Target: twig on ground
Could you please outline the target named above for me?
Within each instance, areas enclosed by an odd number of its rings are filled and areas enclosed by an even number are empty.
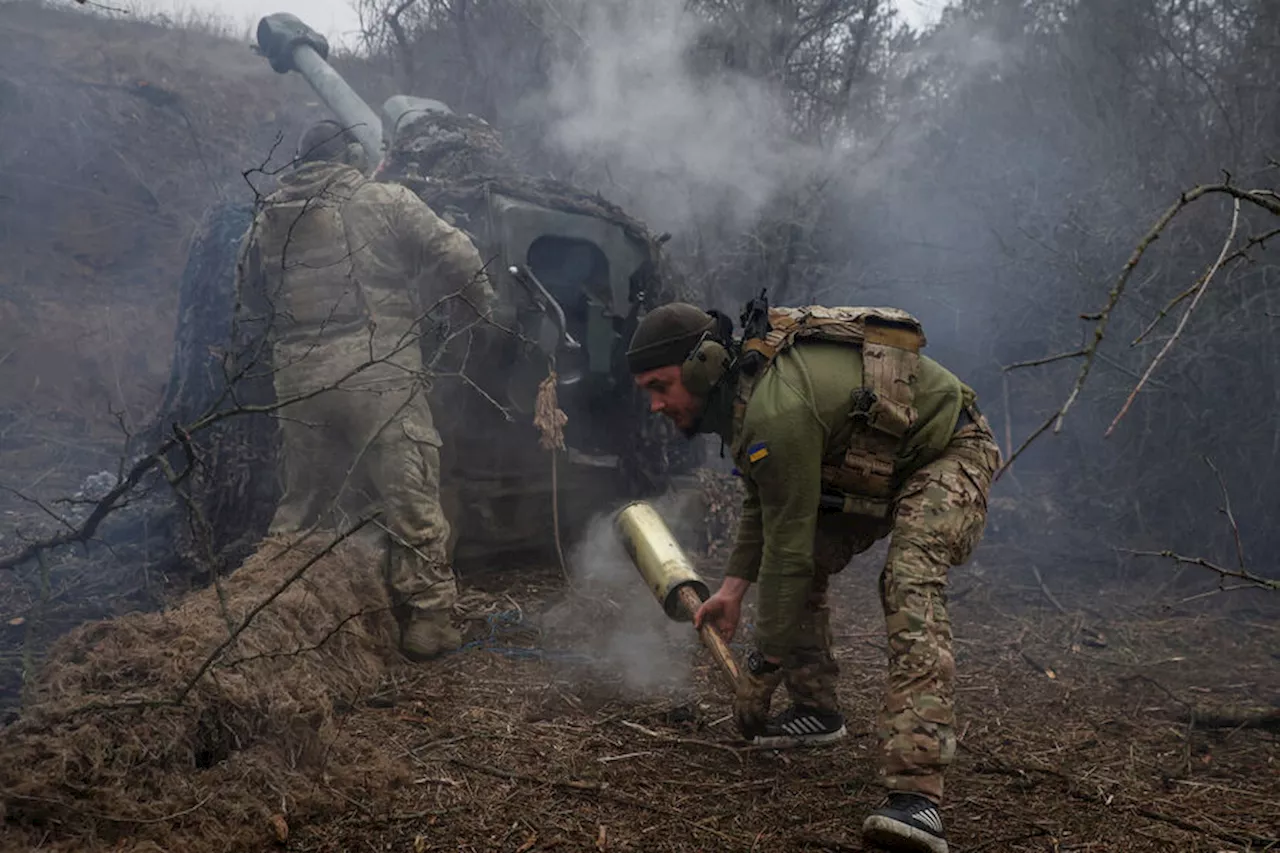
[[[1274,849],[1280,843],[1280,839],[1266,837],[1249,834],[1240,834],[1222,831],[1201,826],[1181,818],[1163,813],[1143,806],[1135,806],[1132,810],[1138,815],[1169,824],[1185,831],[1192,832],[1237,844],[1242,844],[1264,850]]]
[[[690,819],[679,812],[617,792],[609,791],[605,783],[595,783],[572,780],[552,780],[475,763],[456,757],[450,757],[451,762],[466,768],[500,778],[543,785],[551,785],[561,789],[606,799],[636,808],[675,818],[693,829],[711,834],[731,842],[738,840]]]
[[[1130,799],[1121,793],[1109,794],[1102,798],[1095,784],[1088,783],[1055,769],[1031,764],[1014,764],[978,749],[962,741],[957,744],[959,748],[981,758],[998,770],[1020,774],[1031,772],[1052,776],[1066,783],[1068,795],[1078,800],[1096,805],[1110,806],[1121,798]],[[1253,845],[1262,849],[1271,849],[1280,844],[1280,839],[1221,831],[1200,826],[1194,823],[1162,813],[1135,803],[1128,805],[1121,803],[1120,808],[1147,818],[1164,822],[1189,832],[1193,832],[1238,844]]]
[[[1037,566],[1032,563],[1031,569],[1044,595],[1059,612],[1065,615],[1067,611],[1054,595],[1045,583]]]
[[[964,853],[979,853],[984,850],[991,849],[1004,850],[1006,845],[1041,837],[1052,834],[1047,828],[1038,827],[1020,835],[1003,837],[982,842],[972,847],[964,847]]]
[[[178,812],[159,817],[149,818],[125,817],[80,810],[61,800],[30,795],[7,791],[0,791],[0,795],[11,799],[56,805],[69,813],[78,814],[96,820],[100,820],[114,823],[143,825],[165,823],[195,812],[201,808],[213,798],[214,794],[209,794],[194,805]]]
[[[1121,548],[1116,550],[1133,556],[1146,557],[1159,557],[1172,560],[1183,564],[1200,566],[1216,573],[1224,577],[1233,578],[1247,582],[1244,587],[1235,587],[1236,589],[1252,587],[1280,591],[1280,580],[1263,577],[1247,570],[1234,570],[1225,568],[1200,557],[1186,557],[1169,550],[1156,551],[1125,549]]]
[[[853,844],[815,834],[802,833],[796,836],[796,840],[804,844],[813,846],[825,851],[832,851],[836,853],[859,853],[865,849],[861,844]]]
[[[710,748],[727,752],[731,754],[741,763],[743,762],[742,749],[736,748],[727,744],[723,744],[705,740],[670,736],[626,720],[619,720],[620,724],[628,728],[660,741],[673,744],[695,746]]]

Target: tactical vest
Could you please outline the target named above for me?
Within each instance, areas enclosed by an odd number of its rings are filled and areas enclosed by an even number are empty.
[[[746,409],[759,377],[770,368],[777,355],[802,340],[821,340],[851,345],[862,351],[864,384],[852,391],[851,434],[840,465],[822,465],[823,506],[847,513],[884,519],[891,515],[893,498],[899,485],[893,473],[904,438],[918,417],[914,404],[914,383],[919,361],[919,350],[927,343],[920,322],[907,312],[892,308],[807,306],[796,308],[769,308],[769,333],[743,342],[743,352],[759,352],[765,363],[754,375],[741,374],[733,406],[734,436],[741,436]]]

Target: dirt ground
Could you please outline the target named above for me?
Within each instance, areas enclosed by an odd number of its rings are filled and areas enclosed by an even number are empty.
[[[376,691],[340,711],[333,751],[369,756],[368,784],[333,783],[340,809],[294,812],[288,794],[263,805],[262,850],[287,828],[287,849],[305,851],[771,850],[775,851],[862,850],[857,829],[876,802],[874,715],[884,673],[882,630],[874,600],[874,558],[853,564],[835,583],[838,653],[850,738],[831,748],[786,752],[743,747],[732,730],[726,693],[705,652],[694,649],[670,657],[670,676],[645,692],[589,655],[590,624],[564,630],[563,584],[555,571],[524,573],[517,582],[490,577],[474,595],[468,645],[434,664],[395,667]],[[952,596],[959,675],[960,749],[948,780],[947,825],[956,851],[1257,851],[1280,849],[1280,666],[1280,621],[1273,601],[1211,596],[1180,604],[1137,604],[1134,588],[1043,591],[1035,581],[1021,586],[963,570],[956,572]],[[189,807],[157,821],[190,822],[219,790],[206,787],[201,771],[189,778]],[[115,815],[112,837],[126,845],[131,834],[127,816]],[[563,627],[546,630],[553,613]],[[603,615],[587,606],[588,623]]]
[[[882,796],[876,782],[874,718],[884,672],[882,627],[874,594],[877,559],[873,554],[854,562],[833,584],[841,690],[850,736],[839,745],[800,752],[743,747],[733,729],[725,686],[688,626],[663,622],[665,643],[636,654],[618,650],[620,609],[609,597],[568,594],[556,568],[470,579],[463,599],[469,627],[464,648],[433,663],[392,665],[374,689],[335,703],[320,760],[278,756],[279,768],[263,767],[264,744],[171,776],[181,784],[158,801],[139,791],[104,812],[92,792],[65,781],[49,792],[81,805],[37,819],[13,810],[0,828],[0,849],[394,851],[862,851],[857,827]],[[959,677],[959,749],[948,783],[945,817],[955,851],[1260,851],[1280,849],[1280,613],[1274,598],[1175,594],[1150,602],[1133,583],[1100,589],[1053,581],[1057,589],[993,566],[1002,548],[994,544],[986,558],[954,572],[951,597]],[[229,812],[243,820],[235,835],[257,843],[205,846]]]
[[[413,780],[378,801],[352,797],[346,813],[292,824],[288,847],[297,850],[654,850],[861,850],[857,826],[882,795],[876,787],[874,721],[884,670],[882,634],[873,594],[873,568],[853,566],[837,581],[838,657],[850,737],[838,746],[801,752],[754,750],[736,742],[725,691],[705,652],[697,652],[693,682],[644,699],[625,695],[619,680],[557,659],[554,648],[539,648],[514,625],[494,620],[492,632],[436,665],[401,669],[347,719],[341,736],[410,764]],[[1069,596],[1056,595],[1065,613],[1033,591],[972,584],[960,576],[953,596],[961,715],[960,743],[944,811],[955,851],[1258,851],[1280,848],[1280,721],[1274,711],[1263,729],[1231,715],[1280,697],[1277,612],[1191,603],[1178,612],[1118,604],[1120,589],[1088,597],[1089,609],[1073,609]],[[545,592],[526,588],[508,592],[528,612]]]

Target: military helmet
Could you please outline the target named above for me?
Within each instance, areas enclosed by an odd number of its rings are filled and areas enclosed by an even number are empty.
[[[337,162],[359,167],[365,155],[358,139],[349,128],[332,119],[324,119],[313,124],[304,131],[298,141],[294,161],[299,164],[313,162]]]

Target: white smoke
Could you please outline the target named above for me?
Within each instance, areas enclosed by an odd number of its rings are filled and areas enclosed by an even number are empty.
[[[818,160],[818,153],[786,139],[786,114],[777,95],[761,82],[723,70],[701,72],[694,67],[698,43],[706,26],[686,10],[683,0],[648,0],[644,3],[593,0],[580,10],[579,46],[554,69],[545,107],[554,115],[550,141],[577,162],[608,165],[605,179],[615,184],[604,193],[632,208],[657,230],[679,230],[704,220],[744,227],[782,189]]]
[[[572,180],[590,185],[637,214],[656,231],[680,233],[711,228],[722,234],[748,230],[771,203],[796,204],[786,198],[814,186],[854,198],[869,192],[892,192],[892,184],[919,163],[920,149],[938,129],[931,112],[983,74],[999,73],[1011,50],[989,29],[958,18],[935,29],[883,71],[884,96],[899,111],[871,123],[856,114],[843,133],[827,138],[824,149],[795,139],[785,94],[767,80],[723,68],[725,41],[743,42],[742,33],[721,34],[683,0],[556,0],[550,3],[571,42],[551,70],[549,89],[526,106],[551,115],[549,141],[572,165]],[[918,90],[923,68],[932,69],[928,91]],[[754,50],[749,38],[733,49]],[[754,39],[768,41],[769,32],[755,32]]]
[[[595,677],[617,679],[625,690],[636,697],[652,697],[656,692],[677,691],[692,684],[692,663],[700,645],[693,624],[669,619],[624,550],[613,526],[613,511],[593,518],[582,538],[571,547],[567,559],[573,587],[564,602],[543,617],[549,646],[576,659],[588,661]],[[679,540],[687,538],[690,498],[669,497],[651,503]]]

